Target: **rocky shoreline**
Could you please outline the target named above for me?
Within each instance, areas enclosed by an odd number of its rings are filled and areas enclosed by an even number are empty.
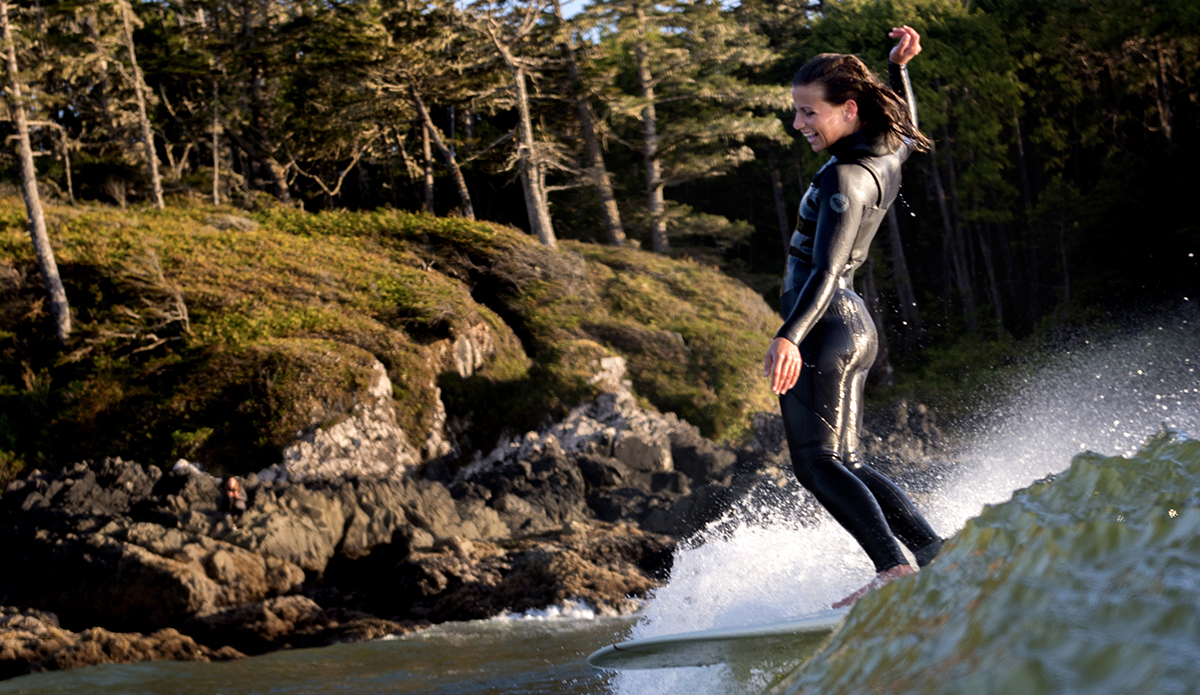
[[[668,577],[675,545],[754,495],[786,496],[810,505],[790,474],[779,415],[759,414],[756,439],[737,445],[716,445],[683,420],[637,406],[618,357],[599,371],[606,392],[572,411],[564,420],[503,442],[451,476],[444,465],[364,467],[361,460],[338,453],[345,466],[283,463],[243,479],[248,509],[236,522],[218,509],[219,480],[183,461],[168,471],[115,458],[81,462],[56,471],[34,472],[10,484],[0,500],[0,544],[7,558],[0,575],[0,677],[101,663],[163,659],[222,660],[281,649],[377,638],[447,621],[481,619],[581,600],[606,615],[633,613],[650,590]],[[944,441],[927,409],[900,404],[876,417],[865,447],[875,464],[916,489],[948,464]]]

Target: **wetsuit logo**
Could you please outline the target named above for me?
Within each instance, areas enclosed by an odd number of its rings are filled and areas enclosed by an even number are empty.
[[[830,202],[831,206],[837,213],[843,213],[849,208],[850,204],[848,197],[839,193],[831,195]]]

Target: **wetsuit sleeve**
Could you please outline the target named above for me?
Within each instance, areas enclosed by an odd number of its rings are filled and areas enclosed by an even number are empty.
[[[889,61],[889,80],[891,89],[904,101],[908,108],[914,127],[919,127],[915,97],[911,84],[906,66],[893,63]],[[906,141],[899,154],[902,161],[907,159],[913,150]]]
[[[801,290],[790,315],[776,336],[785,338],[798,345],[825,313],[838,286],[838,281],[850,260],[854,243],[861,225],[865,201],[875,199],[877,188],[873,178],[860,166],[843,164],[831,167],[822,178],[818,194],[820,202],[813,246],[813,266],[808,279]]]
[[[898,65],[889,61],[889,80],[891,89],[907,104],[914,127],[919,127],[916,103],[906,65]]]

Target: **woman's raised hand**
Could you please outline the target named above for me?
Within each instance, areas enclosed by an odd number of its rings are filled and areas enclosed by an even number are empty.
[[[890,52],[889,59],[893,64],[904,65],[921,52],[920,35],[916,30],[906,25],[901,27],[895,27],[888,34],[889,38],[899,39],[898,43]]]
[[[774,339],[770,346],[766,355],[764,367],[764,376],[770,377],[772,391],[778,395],[782,395],[792,388],[798,380],[801,371],[802,361],[799,351],[796,345],[786,338],[779,337]]]

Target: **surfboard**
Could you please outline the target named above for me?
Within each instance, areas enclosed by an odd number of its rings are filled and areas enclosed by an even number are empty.
[[[632,670],[699,666],[801,656],[814,649],[839,626],[850,608],[827,610],[796,620],[766,625],[737,628],[717,628],[694,632],[630,640],[605,647],[592,653],[587,659],[590,665],[599,669]]]

